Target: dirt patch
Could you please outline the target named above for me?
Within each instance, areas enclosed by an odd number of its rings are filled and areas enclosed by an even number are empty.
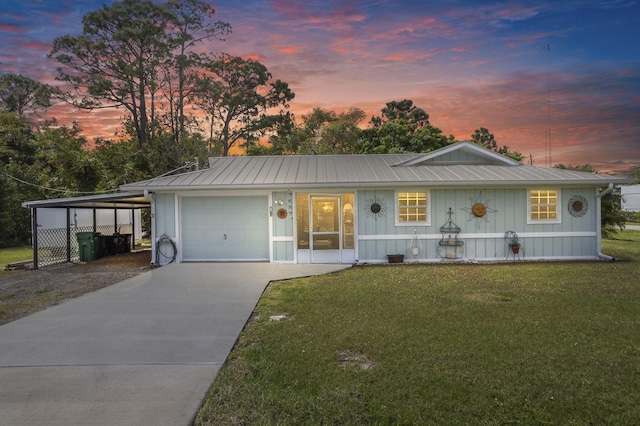
[[[105,257],[91,262],[85,263],[60,265],[33,270],[21,270],[0,272],[0,324],[4,324],[75,297],[122,281],[150,270],[151,254],[150,250],[146,250]]]
[[[355,351],[347,350],[339,351],[338,364],[343,367],[349,367],[356,366],[363,370],[371,370],[377,366],[377,362],[366,355]]]

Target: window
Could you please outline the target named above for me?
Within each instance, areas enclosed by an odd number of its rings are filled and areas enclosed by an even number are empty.
[[[560,223],[560,212],[559,205],[560,203],[558,190],[529,190],[529,223]]]
[[[430,218],[430,214],[428,202],[428,192],[397,192],[397,216],[396,225],[413,225],[417,223],[425,225],[429,225]]]

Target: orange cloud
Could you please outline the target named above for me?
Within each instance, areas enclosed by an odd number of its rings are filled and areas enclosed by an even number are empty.
[[[296,47],[292,47],[287,47],[278,49],[279,52],[286,54],[294,54],[298,52],[300,50]]]

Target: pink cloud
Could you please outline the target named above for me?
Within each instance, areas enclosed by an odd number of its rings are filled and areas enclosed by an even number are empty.
[[[292,46],[288,47],[279,48],[278,51],[285,54],[294,54],[298,52],[300,50],[296,47]]]

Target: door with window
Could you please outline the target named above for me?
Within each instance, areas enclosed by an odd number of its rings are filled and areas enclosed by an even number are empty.
[[[355,260],[354,241],[354,194],[318,195],[298,194],[297,198],[298,262],[303,263],[351,263]]]
[[[311,196],[311,202],[310,229],[311,233],[310,244],[312,263],[340,263],[340,238],[341,234],[340,217],[340,197]]]

